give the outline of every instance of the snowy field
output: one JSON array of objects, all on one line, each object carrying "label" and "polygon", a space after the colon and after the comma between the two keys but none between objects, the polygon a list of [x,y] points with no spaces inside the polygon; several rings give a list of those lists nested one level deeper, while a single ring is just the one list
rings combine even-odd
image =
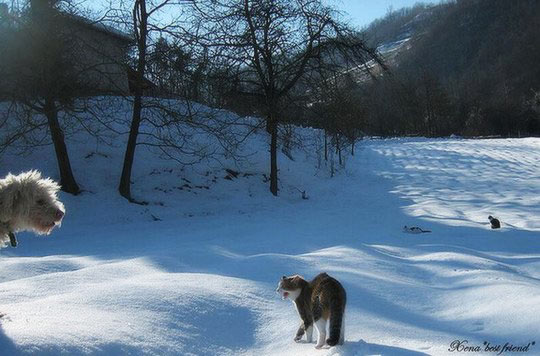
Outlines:
[{"label": "snowy field", "polygon": [[[0,355],[34,354],[45,355],[73,354],[246,355],[446,355],[453,340],[468,340],[470,346],[508,343],[525,346],[540,338],[540,139],[495,139],[491,140],[423,139],[368,140],[361,143],[355,156],[347,159],[346,168],[330,179],[327,169],[317,167],[317,158],[298,149],[294,154],[295,162],[280,155],[280,197],[272,197],[264,180],[268,159],[267,138],[261,134],[251,138],[246,149],[254,153],[243,164],[206,162],[183,169],[173,162],[159,159],[141,147],[137,153],[132,189],[136,198],[150,202],[145,206],[130,204],[116,193],[123,155],[122,142],[112,147],[69,141],[75,174],[85,191],[78,198],[61,193],[68,212],[62,227],[46,238],[19,233],[19,247],[0,249]],[[323,270],[340,280],[347,290],[346,344],[329,349],[315,350],[313,344],[292,342],[300,320],[290,302],[281,300],[275,290],[280,276],[298,273],[310,279]],[[52,146],[21,158],[8,154],[0,158],[0,175],[35,168],[54,178],[58,178]],[[419,226],[433,232],[419,235],[402,233],[402,225]],[[487,218],[490,214],[501,218],[503,229],[491,231]],[[540,345],[530,345],[529,355],[540,355]],[[224,171],[227,167],[242,173],[236,178]],[[303,200],[297,189],[306,190],[310,200]]]}]

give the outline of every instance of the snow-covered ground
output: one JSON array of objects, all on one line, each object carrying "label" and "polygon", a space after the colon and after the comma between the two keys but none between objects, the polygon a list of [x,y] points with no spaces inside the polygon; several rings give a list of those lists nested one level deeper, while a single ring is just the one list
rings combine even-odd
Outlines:
[{"label": "snow-covered ground", "polygon": [[[61,194],[68,211],[62,227],[43,239],[28,233],[19,234],[19,247],[0,249],[0,355],[30,353],[45,355],[72,354],[277,355],[445,355],[453,340],[468,340],[468,346],[507,343],[525,346],[540,337],[540,139],[463,140],[459,139],[411,139],[367,140],[360,144],[355,156],[348,159],[346,168],[331,179],[325,168],[317,168],[317,158],[301,150],[294,153],[295,162],[280,155],[280,197],[271,197],[263,173],[267,173],[267,138],[261,134],[251,137],[245,149],[253,154],[237,166],[229,161],[203,163],[185,168],[157,157],[143,148],[138,149],[132,187],[135,197],[150,202],[146,207],[129,203],[116,193],[123,152],[121,139],[111,148],[77,141],[69,142],[75,173],[85,192],[77,197]],[[348,292],[345,345],[318,351],[310,344],[292,342],[300,320],[290,302],[281,300],[274,291],[280,276],[298,273],[310,279],[323,270],[340,280]],[[48,147],[23,158],[9,153],[0,158],[0,175],[35,168],[57,179],[53,149]],[[419,235],[403,234],[402,225],[419,226],[433,232]],[[487,216],[491,214],[502,219],[502,230],[490,230]],[[540,345],[530,345],[529,355],[540,354]],[[310,200],[303,200],[297,189],[306,190]],[[231,178],[225,167],[242,173]]]}]

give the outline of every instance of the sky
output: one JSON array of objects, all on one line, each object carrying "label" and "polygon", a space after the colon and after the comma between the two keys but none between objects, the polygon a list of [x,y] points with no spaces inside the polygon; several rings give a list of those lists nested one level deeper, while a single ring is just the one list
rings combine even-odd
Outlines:
[{"label": "sky", "polygon": [[[410,7],[419,2],[428,3],[437,3],[441,0],[322,0],[327,4],[335,6],[339,10],[345,12],[345,18],[350,21],[351,24],[360,28],[367,25],[376,19],[384,17],[390,8],[394,10],[406,7]],[[108,2],[104,0],[92,0],[91,3],[100,4],[102,5]],[[0,0],[1,2],[6,0]]]},{"label": "sky", "polygon": [[[396,10],[404,7],[408,7],[412,6],[420,0],[322,0],[327,4],[335,6],[339,10],[343,11],[346,19],[353,25],[359,28],[368,25],[374,20],[382,17],[387,13],[390,8]],[[91,8],[94,7],[102,9],[104,5],[108,2],[104,0],[93,0],[82,3],[88,4],[88,3],[92,4]],[[437,0],[423,0],[420,2],[429,3],[433,3],[440,2]],[[0,4],[2,2],[10,3],[10,1],[4,0],[0,0]]]},{"label": "sky", "polygon": [[[410,7],[420,2],[425,3],[438,3],[442,0],[321,0],[326,4],[330,5],[343,12],[344,18],[346,20],[352,25],[360,29],[365,26],[369,25],[372,21],[383,17],[388,13],[389,9],[397,10],[406,7]],[[86,4],[90,3],[97,8],[103,9],[103,6],[107,4],[108,0],[87,0]],[[1,2],[6,0],[0,0]]]},{"label": "sky", "polygon": [[[360,27],[367,25],[376,19],[383,17],[387,12],[389,8],[393,8],[395,10],[405,7],[411,7],[416,3],[421,1],[417,0],[326,0],[327,3],[332,5],[348,14],[346,17],[353,25]],[[435,3],[439,1],[427,0],[423,0],[424,3]]]}]

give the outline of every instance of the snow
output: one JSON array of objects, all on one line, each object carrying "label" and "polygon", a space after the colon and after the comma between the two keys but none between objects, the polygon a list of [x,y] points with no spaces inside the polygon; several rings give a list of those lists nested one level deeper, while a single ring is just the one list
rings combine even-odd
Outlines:
[{"label": "snow", "polygon": [[406,34],[407,37],[396,40],[397,41],[386,42],[382,44],[377,47],[377,51],[383,55],[383,56],[388,55],[392,52],[399,50],[412,38],[410,34]]},{"label": "snow", "polygon": [[[468,340],[469,345],[502,344],[526,345],[538,339],[540,298],[540,138],[478,140],[413,138],[364,141],[333,179],[325,167],[318,168],[314,150],[294,150],[295,162],[280,154],[280,197],[270,195],[263,176],[268,166],[267,136],[261,132],[249,139],[244,148],[249,157],[236,163],[226,159],[182,167],[142,147],[138,148],[132,186],[135,197],[150,202],[146,207],[129,203],[116,193],[123,155],[123,138],[96,149],[95,140],[74,139],[68,143],[75,174],[85,191],[81,196],[60,195],[68,210],[62,226],[45,239],[21,232],[18,249],[0,249],[0,354],[15,355],[29,353],[44,355],[72,354],[281,355],[445,355],[453,340]],[[275,290],[280,276],[298,273],[310,279],[323,270],[340,280],[348,292],[345,345],[316,351],[313,344],[292,342],[300,320],[290,302],[281,300]],[[35,168],[58,179],[52,147],[46,147],[23,157],[12,152],[0,157],[0,175]],[[419,235],[402,233],[403,225],[420,227],[433,232]],[[502,220],[501,230],[490,230],[487,216],[491,214]],[[238,178],[226,179],[225,167],[241,172]],[[318,134],[315,130],[302,129],[306,138]],[[298,190],[306,190],[310,200],[303,200]],[[533,344],[531,354],[540,352]]]}]

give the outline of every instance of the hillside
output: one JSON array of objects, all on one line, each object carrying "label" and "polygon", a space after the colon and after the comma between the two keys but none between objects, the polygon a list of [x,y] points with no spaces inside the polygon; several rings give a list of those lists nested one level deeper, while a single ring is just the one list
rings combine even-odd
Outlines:
[{"label": "hillside", "polygon": [[368,45],[377,49],[383,56],[386,61],[391,65],[396,65],[396,57],[400,57],[404,52],[410,49],[410,44],[405,46],[412,38],[417,38],[428,31],[433,24],[434,18],[434,14],[438,8],[436,5],[428,5],[419,3],[412,7],[395,10],[388,13],[385,17],[376,20],[362,30]]},{"label": "hillside", "polygon": [[[376,92],[375,97],[365,101],[375,103],[369,109],[371,126],[366,128],[369,132],[386,135],[390,133],[444,136],[451,134],[517,136],[540,134],[540,70],[537,64],[540,60],[540,3],[533,1],[476,0],[444,2],[438,5],[419,5],[389,13],[385,18],[376,21],[365,29],[365,35],[373,46],[377,47],[390,66],[392,75],[386,82],[373,84],[366,92]],[[389,101],[392,107],[388,113],[383,108]],[[392,111],[398,112],[398,117],[392,117]]]},{"label": "hillside", "polygon": [[[246,160],[207,160],[183,167],[149,147],[139,146],[132,184],[135,197],[150,203],[145,206],[131,204],[116,193],[126,136],[109,132],[111,145],[98,144],[83,132],[69,137],[74,169],[84,190],[80,196],[60,195],[68,211],[61,228],[44,238],[25,233],[19,234],[19,248],[0,249],[0,351],[8,355],[34,354],[268,355],[315,355],[314,345],[292,342],[299,321],[291,302],[281,300],[275,290],[279,276],[300,273],[309,279],[324,270],[340,280],[348,292],[345,345],[316,352],[321,355],[445,355],[453,340],[468,340],[472,344],[509,342],[524,346],[537,339],[540,290],[538,283],[540,260],[540,200],[536,193],[540,182],[540,142],[539,138],[482,140],[442,139],[373,139],[362,141],[356,155],[347,159],[346,166],[332,178],[314,149],[292,150],[293,161],[280,153],[280,197],[269,195],[266,181],[268,136],[263,129],[246,141],[242,149]],[[0,157],[0,176],[33,168],[57,179],[53,147],[47,146],[22,156],[12,148]],[[486,217],[493,213],[504,222],[500,231],[491,231]],[[402,233],[403,225],[419,226],[433,232],[419,235]],[[307,144],[321,133],[315,130],[298,129]],[[307,191],[309,199],[303,200],[298,189]],[[528,346],[537,353],[538,345]]]}]

